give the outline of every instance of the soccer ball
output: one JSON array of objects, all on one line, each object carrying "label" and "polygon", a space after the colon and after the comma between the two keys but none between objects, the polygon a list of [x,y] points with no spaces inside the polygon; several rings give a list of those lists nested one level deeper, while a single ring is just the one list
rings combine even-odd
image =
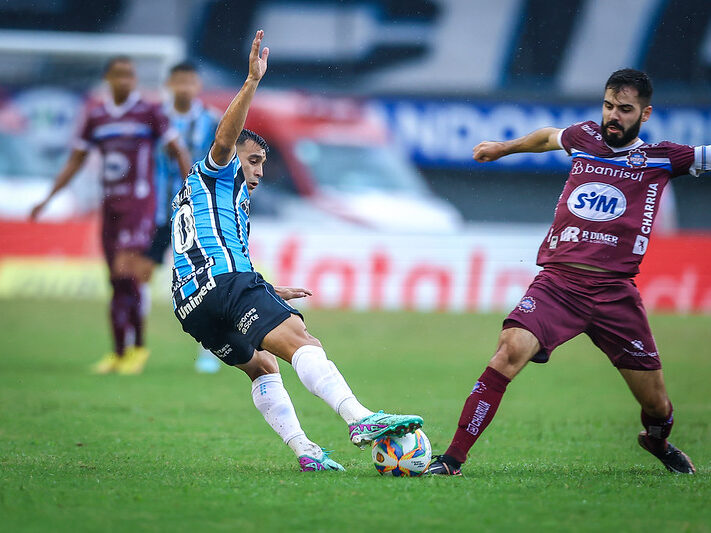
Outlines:
[{"label": "soccer ball", "polygon": [[413,477],[420,476],[430,464],[432,452],[429,440],[423,431],[419,429],[412,433],[408,433],[401,437],[391,436],[378,439],[373,442],[372,455],[376,470],[382,475],[389,475],[397,477]]}]

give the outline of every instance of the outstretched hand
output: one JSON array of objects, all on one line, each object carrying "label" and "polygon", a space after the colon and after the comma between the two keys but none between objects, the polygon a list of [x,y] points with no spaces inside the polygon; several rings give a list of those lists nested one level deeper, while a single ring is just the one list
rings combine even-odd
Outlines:
[{"label": "outstretched hand", "polygon": [[281,287],[275,287],[276,292],[282,299],[287,300],[309,296],[312,296],[312,291],[303,288]]},{"label": "outstretched hand", "polygon": [[258,30],[255,35],[252,45],[249,58],[249,76],[257,81],[261,80],[267,69],[267,61],[269,53],[269,48],[265,47],[262,51],[260,56],[260,48],[262,39],[264,35],[263,30]]},{"label": "outstretched hand", "polygon": [[503,142],[498,142],[486,141],[478,144],[473,150],[473,158],[478,162],[489,162],[494,161],[508,154],[507,153]]}]

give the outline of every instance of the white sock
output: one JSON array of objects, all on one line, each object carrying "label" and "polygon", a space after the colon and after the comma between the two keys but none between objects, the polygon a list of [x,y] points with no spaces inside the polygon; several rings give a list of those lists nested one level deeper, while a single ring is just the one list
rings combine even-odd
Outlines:
[{"label": "white sock", "polygon": [[141,297],[140,315],[144,318],[150,313],[151,305],[152,301],[150,287],[148,283],[144,283],[139,285],[139,289]]},{"label": "white sock", "polygon": [[306,345],[299,348],[293,355],[292,364],[300,380],[310,392],[323,400],[349,424],[354,424],[372,413],[372,412],[359,403],[346,382],[334,364],[328,359],[324,350],[320,347],[310,345]]},{"label": "white sock", "polygon": [[296,456],[307,455],[319,460],[322,455],[322,451],[320,447],[308,439],[301,427],[290,398],[283,384],[281,374],[276,373],[260,376],[254,380],[252,386],[252,396],[255,407],[260,411],[266,421],[283,440],[294,452]]}]

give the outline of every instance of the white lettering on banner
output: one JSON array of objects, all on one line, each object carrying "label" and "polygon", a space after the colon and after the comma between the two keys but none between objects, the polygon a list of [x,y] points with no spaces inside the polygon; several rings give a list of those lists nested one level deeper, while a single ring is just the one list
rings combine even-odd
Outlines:
[{"label": "white lettering on banner", "polygon": [[[435,310],[462,312],[510,311],[518,304],[539,269],[534,262],[542,238],[549,230],[540,226],[505,229],[497,226],[483,226],[455,234],[414,235],[351,231],[328,232],[326,228],[295,227],[260,220],[250,244],[255,267],[275,285],[306,286],[314,291],[314,297],[297,303],[299,307],[342,307],[358,310],[397,310],[405,308],[424,311]],[[647,310],[711,313],[711,236],[680,236],[671,237],[659,236],[636,281]],[[32,259],[14,251],[15,256],[0,259],[0,298],[96,299],[106,297],[105,274],[98,254],[75,258],[70,261],[43,256]],[[171,271],[165,266],[156,271],[151,287],[157,294],[169,294]],[[57,243],[71,232],[47,224],[47,230]],[[93,225],[79,232],[73,224],[71,234],[93,235]],[[621,238],[617,245],[634,246],[634,233],[627,245]],[[639,252],[644,249],[646,236],[640,234]],[[547,247],[555,235],[546,238]]]},{"label": "white lettering on banner", "polygon": [[255,265],[271,283],[289,286],[305,286],[313,289],[314,295],[298,305],[358,309],[397,309],[462,311],[511,309],[520,299],[539,270],[535,263],[542,232],[540,227],[507,233],[505,237],[494,234],[464,234],[438,235],[436,247],[422,245],[428,238],[422,235],[343,233],[303,235],[285,233],[283,229],[271,231],[259,223],[252,244],[252,256]]},{"label": "white lettering on banner", "polygon": [[[385,119],[403,148],[423,164],[437,164],[448,163],[467,166],[471,164],[471,148],[483,140],[508,140],[545,126],[565,128],[572,124],[590,120],[600,122],[600,111],[598,106],[587,108],[554,106],[522,105],[518,103],[484,104],[457,102],[416,101],[415,100],[386,100],[373,102],[374,109]],[[665,110],[656,108],[643,130],[644,139],[651,143],[673,138],[679,144],[696,145],[705,144],[711,135],[711,113],[706,109],[682,108]],[[563,150],[532,154],[519,154],[501,159],[487,165],[500,166],[522,165],[547,166],[554,165],[564,169],[569,163],[569,158]],[[582,128],[591,136],[599,139],[601,135],[585,124]]]}]

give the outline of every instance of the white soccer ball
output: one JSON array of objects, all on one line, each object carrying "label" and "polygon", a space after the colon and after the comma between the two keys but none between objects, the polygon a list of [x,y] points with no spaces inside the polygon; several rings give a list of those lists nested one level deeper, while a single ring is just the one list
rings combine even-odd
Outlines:
[{"label": "white soccer ball", "polygon": [[412,477],[419,476],[426,470],[430,463],[432,455],[431,444],[423,431],[419,429],[400,437],[392,436],[378,439],[373,442],[372,455],[376,470],[382,475],[388,475],[398,477]]}]

